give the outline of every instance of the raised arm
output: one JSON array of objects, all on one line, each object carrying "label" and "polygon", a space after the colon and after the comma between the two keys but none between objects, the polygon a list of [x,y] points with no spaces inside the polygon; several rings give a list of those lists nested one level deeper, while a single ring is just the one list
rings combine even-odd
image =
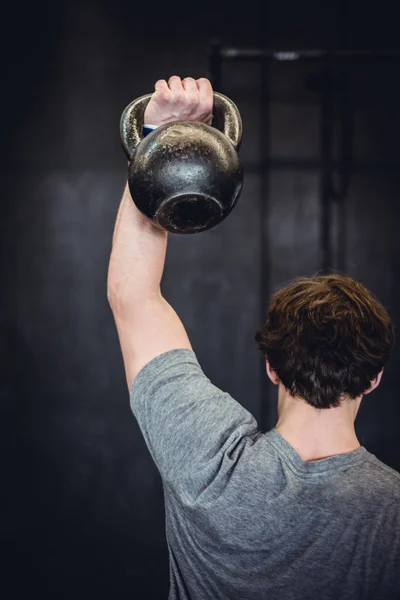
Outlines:
[{"label": "raised arm", "polygon": [[[108,275],[108,296],[118,332],[124,363],[128,387],[130,389],[137,374],[150,360],[167,351],[182,348],[192,349],[183,325],[175,311],[161,295],[160,285],[164,268],[167,243],[167,232],[157,227],[135,207],[126,185],[121,202],[115,226]],[[145,122],[154,125],[159,125],[178,120],[190,120],[210,123],[212,117],[213,95],[211,85],[207,79],[196,80],[189,78],[182,80],[178,77],[171,77],[168,82],[161,80],[156,83],[154,93],[146,109]]]}]

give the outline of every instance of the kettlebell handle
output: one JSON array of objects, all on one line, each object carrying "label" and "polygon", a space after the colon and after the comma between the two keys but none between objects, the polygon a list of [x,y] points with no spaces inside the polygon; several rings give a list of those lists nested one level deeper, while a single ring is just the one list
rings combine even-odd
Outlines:
[{"label": "kettlebell handle", "polygon": [[[143,138],[142,132],[144,123],[144,116],[145,110],[153,94],[146,94],[136,99],[125,108],[121,116],[120,125],[120,134],[123,148],[128,159],[131,159],[134,151]],[[242,120],[237,106],[227,96],[214,91],[213,119],[216,124],[218,129],[224,133],[232,143],[236,150],[239,150],[242,136]]]}]

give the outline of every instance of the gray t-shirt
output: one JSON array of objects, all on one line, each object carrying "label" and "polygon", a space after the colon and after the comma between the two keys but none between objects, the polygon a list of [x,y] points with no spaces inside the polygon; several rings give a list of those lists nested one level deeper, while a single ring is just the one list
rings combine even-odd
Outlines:
[{"label": "gray t-shirt", "polygon": [[259,429],[253,416],[228,394],[215,387],[204,374],[193,351],[181,349],[169,351],[155,358],[140,371],[132,387],[131,406],[163,481],[165,499],[166,531],[170,563],[170,600],[400,600],[400,474],[385,465],[363,447],[348,453],[306,464],[275,428],[264,434]]}]

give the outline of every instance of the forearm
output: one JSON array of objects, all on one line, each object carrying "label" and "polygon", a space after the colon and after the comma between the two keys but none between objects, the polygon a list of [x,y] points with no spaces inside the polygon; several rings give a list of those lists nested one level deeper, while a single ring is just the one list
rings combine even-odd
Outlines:
[{"label": "forearm", "polygon": [[[125,368],[128,386],[130,390],[139,371],[154,358],[171,350],[192,348],[186,331],[179,317],[175,311],[161,295],[160,284],[164,268],[167,243],[167,232],[157,226],[138,211],[131,198],[128,188],[126,188],[120,206],[115,227],[108,276],[108,296],[118,332]],[[205,79],[196,80],[188,78],[182,82],[179,77],[170,77],[168,84],[162,79],[155,84],[155,91],[146,109],[145,122],[157,125],[178,120],[210,122],[212,114],[213,100],[212,88],[209,81]]]},{"label": "forearm", "polygon": [[167,242],[167,232],[157,227],[137,209],[132,200],[128,186],[126,186],[120,205],[114,230],[111,254],[108,273],[108,296],[113,312],[119,314],[134,311],[141,305],[151,303],[160,296],[160,284],[164,268]]}]

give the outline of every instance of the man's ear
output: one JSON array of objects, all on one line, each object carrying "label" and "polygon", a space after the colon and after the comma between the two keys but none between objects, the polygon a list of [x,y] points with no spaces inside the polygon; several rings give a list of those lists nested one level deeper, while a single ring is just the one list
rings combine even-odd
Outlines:
[{"label": "man's ear", "polygon": [[266,360],[266,371],[268,375],[269,378],[273,384],[278,385],[279,383],[279,379],[276,373],[271,368],[268,360]]},{"label": "man's ear", "polygon": [[371,381],[371,385],[370,386],[364,393],[365,394],[367,394],[371,392],[377,388],[381,381],[383,375],[384,369],[383,367],[382,369],[375,378]]}]

